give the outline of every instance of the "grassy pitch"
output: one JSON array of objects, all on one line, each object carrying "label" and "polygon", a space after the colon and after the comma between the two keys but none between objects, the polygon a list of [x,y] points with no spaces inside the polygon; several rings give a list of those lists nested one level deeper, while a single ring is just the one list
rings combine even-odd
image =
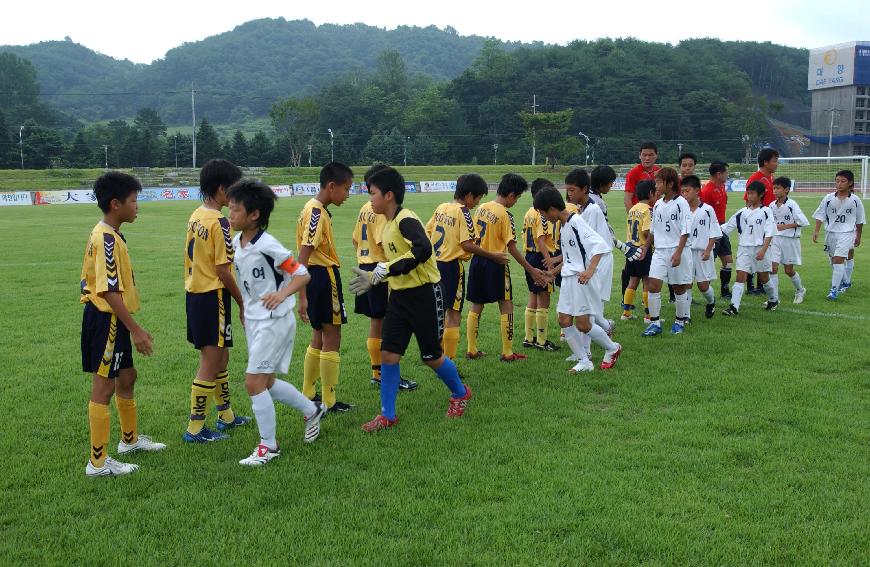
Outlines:
[{"label": "grassy pitch", "polygon": [[[303,447],[301,418],[284,407],[277,409],[282,458],[254,471],[237,465],[257,443],[256,426],[234,432],[229,442],[194,447],[181,443],[197,356],[186,342],[182,266],[185,222],[196,203],[145,203],[135,224],[124,226],[143,303],[137,318],[156,338],[153,358],[136,357],[140,430],[169,445],[164,453],[133,456],[142,469],[126,479],[88,479],[84,475],[88,443],[86,410],[91,379],[80,372],[78,281],[87,234],[100,217],[96,206],[0,207],[0,224],[6,245],[0,288],[2,298],[0,473],[0,564],[375,564],[428,565],[461,564],[867,564],[870,556],[870,341],[870,276],[864,247],[859,248],[854,288],[834,304],[824,300],[831,274],[820,244],[811,244],[811,230],[804,230],[802,277],[809,291],[804,305],[793,306],[790,280],[781,275],[781,308],[763,313],[759,297],[746,298],[739,318],[705,320],[698,305],[685,335],[641,339],[642,321],[618,323],[616,337],[626,349],[614,370],[578,376],[567,375],[567,346],[555,353],[531,352],[528,362],[500,364],[497,308],[488,305],[481,323],[481,349],[492,354],[484,360],[457,362],[476,395],[462,420],[445,420],[448,391],[410,348],[402,374],[421,383],[417,392],[399,394],[400,425],[391,432],[366,436],[358,427],[379,411],[378,392],[369,382],[365,318],[352,315],[344,331],[339,399],[357,404],[353,413],[329,417],[316,444]],[[354,258],[349,237],[362,196],[332,211],[346,284]],[[238,320],[230,367],[234,408],[251,416],[242,381],[246,349]],[[280,200],[270,231],[292,249],[295,219],[305,199]],[[521,351],[526,290],[521,270],[514,264],[516,348]],[[424,221],[449,194],[408,195],[407,203]],[[300,386],[302,356],[311,331],[300,323],[289,380]],[[624,232],[621,192],[608,196],[612,226]],[[804,211],[811,214],[822,195],[797,196]],[[513,211],[518,224],[531,201],[527,194]],[[619,302],[614,294],[607,316],[618,319]],[[119,439],[114,407],[111,452]],[[673,306],[664,305],[666,330],[673,319]],[[552,309],[551,338],[558,334]]]}]

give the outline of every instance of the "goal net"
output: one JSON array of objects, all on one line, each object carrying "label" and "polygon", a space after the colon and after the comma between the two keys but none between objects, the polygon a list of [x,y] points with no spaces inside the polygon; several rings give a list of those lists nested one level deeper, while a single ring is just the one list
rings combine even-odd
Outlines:
[{"label": "goal net", "polygon": [[827,193],[835,191],[835,184],[834,179],[837,172],[844,169],[851,170],[855,177],[855,192],[861,195],[865,200],[868,196],[868,156],[853,156],[849,157],[808,157],[780,158],[778,168],[775,175],[789,177],[793,182],[792,191],[801,192]]}]

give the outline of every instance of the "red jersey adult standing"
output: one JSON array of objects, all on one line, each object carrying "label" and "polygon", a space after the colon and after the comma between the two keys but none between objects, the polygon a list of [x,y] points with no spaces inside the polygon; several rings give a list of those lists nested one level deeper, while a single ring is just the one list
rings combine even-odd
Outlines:
[{"label": "red jersey adult standing", "polygon": [[655,181],[655,174],[662,168],[655,164],[658,156],[657,145],[651,142],[646,142],[641,145],[639,156],[640,163],[631,169],[626,176],[624,199],[625,208],[627,213],[638,201],[635,195],[635,190],[637,183],[643,180]]},{"label": "red jersey adult standing", "polygon": [[712,163],[710,169],[711,179],[705,183],[700,192],[700,200],[704,203],[709,205],[713,208],[719,223],[724,224],[726,220],[727,198],[727,191],[725,181],[727,177],[727,165],[720,162],[714,162],[720,165],[714,168]]},{"label": "red jersey adult standing", "polygon": [[[746,184],[747,188],[753,181],[761,181],[765,186],[765,191],[762,202],[763,206],[769,206],[775,199],[773,192],[773,185],[774,175],[777,169],[779,155],[778,151],[772,148],[763,148],[759,153],[757,159],[759,170],[752,174],[748,179]],[[747,200],[745,191],[742,199]]]}]

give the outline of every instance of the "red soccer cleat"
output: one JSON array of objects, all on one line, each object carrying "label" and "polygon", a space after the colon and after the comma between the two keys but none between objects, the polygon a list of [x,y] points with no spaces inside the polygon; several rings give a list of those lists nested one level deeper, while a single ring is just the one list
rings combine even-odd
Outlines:
[{"label": "red soccer cleat", "polygon": [[476,360],[482,358],[486,356],[486,353],[478,350],[478,351],[473,353],[471,352],[466,352],[465,357],[468,359],[472,360]]},{"label": "red soccer cleat", "polygon": [[366,432],[374,432],[389,429],[396,425],[399,420],[396,418],[391,420],[382,415],[379,414],[372,420],[362,425],[362,430]]},{"label": "red soccer cleat", "polygon": [[449,400],[449,406],[446,415],[447,418],[461,417],[464,413],[468,402],[472,396],[472,392],[469,386],[463,384],[466,389],[466,394],[460,398],[451,397]]},{"label": "red soccer cleat", "polygon": [[607,370],[613,368],[616,362],[622,351],[622,347],[621,344],[617,343],[617,350],[610,354],[605,353],[605,356],[600,365],[601,370]]},{"label": "red soccer cleat", "polygon": [[518,353],[514,353],[508,356],[501,355],[500,360],[503,362],[512,362],[520,360],[527,360],[528,356]]}]

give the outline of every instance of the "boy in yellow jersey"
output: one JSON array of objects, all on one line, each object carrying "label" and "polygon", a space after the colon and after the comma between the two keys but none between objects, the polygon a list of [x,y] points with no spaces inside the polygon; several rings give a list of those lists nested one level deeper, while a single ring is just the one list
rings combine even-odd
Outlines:
[{"label": "boy in yellow jersey", "polygon": [[636,292],[639,284],[642,280],[644,286],[643,301],[645,312],[648,317],[648,296],[647,287],[652,255],[647,245],[652,219],[652,207],[656,200],[656,193],[654,181],[644,180],[636,184],[635,195],[638,201],[628,212],[626,219],[627,224],[626,241],[631,244],[645,250],[644,255],[638,260],[633,261],[627,260],[623,271],[628,277],[627,283],[623,298],[623,313],[620,320],[630,320],[634,318],[633,312]]},{"label": "boy in yellow jersey", "polygon": [[[356,296],[354,312],[370,318],[369,333],[366,344],[370,359],[372,372],[371,383],[379,386],[381,378],[381,333],[384,315],[386,311],[388,295],[388,285],[383,283],[373,287],[368,293]],[[352,240],[357,256],[357,261],[360,268],[366,271],[372,271],[378,263],[386,260],[381,241],[381,234],[386,221],[385,216],[372,212],[371,203],[368,199],[360,210],[353,233]],[[416,389],[418,383],[402,378],[399,386],[400,390],[410,391]],[[375,164],[364,174],[366,184],[373,173],[389,167],[382,164]]]},{"label": "boy in yellow jersey", "polygon": [[[475,255],[470,262],[467,298],[472,304],[467,320],[467,347],[466,358],[477,359],[486,355],[477,349],[479,319],[485,304],[497,302],[499,306],[502,347],[501,361],[508,362],[526,359],[525,355],[514,353],[512,348],[513,330],[513,312],[511,278],[509,266],[498,263],[482,256]],[[541,270],[530,265],[517,248],[513,215],[507,210],[514,206],[520,197],[528,188],[527,180],[516,174],[508,173],[503,176],[498,187],[496,199],[479,206],[475,216],[475,227],[477,231],[477,243],[483,250],[493,253],[509,252],[540,285],[546,285],[547,276]]]},{"label": "boy in yellow jersey", "polygon": [[[550,296],[554,289],[554,284],[550,281],[544,286],[538,285],[527,271],[526,278],[529,295],[525,315],[525,335],[522,345],[526,348],[536,348],[546,351],[557,351],[559,347],[547,339],[547,329],[549,317]],[[529,264],[539,269],[545,269],[546,263],[556,251],[556,245],[554,239],[554,225],[545,219],[540,212],[530,207],[524,217],[522,229],[525,257]],[[551,181],[540,177],[531,183],[531,193],[533,198],[541,188],[554,186]]]},{"label": "boy in yellow jersey", "polygon": [[139,296],[135,284],[132,266],[126,242],[119,230],[122,223],[135,221],[138,209],[137,198],[142,186],[134,177],[118,172],[107,172],[95,181],[94,192],[98,205],[104,214],[102,220],[93,228],[85,251],[81,276],[81,302],[84,306],[82,323],[81,346],[83,371],[92,374],[92,388],[88,408],[91,448],[85,472],[87,476],[109,476],[129,474],[139,469],[138,465],[119,462],[108,456],[110,429],[109,404],[114,393],[122,433],[118,448],[119,455],[141,450],[158,452],[166,446],[138,433],[134,388],[137,372],[133,365],[131,341],[140,354],[151,356],[153,337],[131,317],[139,308]]},{"label": "boy in yellow jersey", "polygon": [[[189,423],[182,437],[185,442],[204,443],[227,439],[226,430],[250,423],[251,417],[234,415],[231,405],[228,372],[229,349],[232,345],[231,297],[238,305],[240,322],[244,324],[243,300],[232,270],[233,252],[229,222],[221,211],[228,203],[226,190],[243,176],[238,167],[226,160],[214,159],[205,163],[200,172],[200,188],[203,204],[192,213],[187,225],[184,261],[184,274],[186,295],[187,339],[200,353],[199,367],[191,387]],[[215,431],[204,426],[208,403],[213,398],[218,414]]]},{"label": "boy in yellow jersey", "polygon": [[400,371],[399,365],[412,336],[416,337],[423,362],[435,371],[451,392],[447,414],[449,418],[462,416],[471,397],[471,389],[463,384],[453,361],[443,355],[440,344],[443,328],[444,302],[439,283],[440,275],[435,262],[432,245],[419,218],[411,211],[402,207],[405,189],[404,179],[394,168],[388,168],[375,173],[369,180],[372,208],[376,214],[384,214],[388,221],[382,235],[387,261],[378,263],[372,272],[353,267],[356,277],[350,282],[350,289],[357,295],[368,292],[373,286],[385,281],[389,282],[390,293],[383,327],[382,358],[381,413],[362,427],[364,431],[371,432],[390,428],[397,423],[396,408]]},{"label": "boy in yellow jersey", "polygon": [[458,177],[453,201],[439,205],[426,225],[426,231],[432,243],[437,265],[441,278],[440,284],[446,303],[446,320],[442,343],[442,349],[448,358],[455,360],[459,341],[461,313],[465,298],[465,272],[463,262],[467,261],[473,254],[488,258],[498,264],[507,265],[509,260],[506,254],[488,252],[475,243],[476,235],[471,210],[477,206],[482,198],[488,191],[488,185],[482,177],[476,174],[466,174]]},{"label": "boy in yellow jersey", "polygon": [[341,326],[347,322],[339,269],[339,262],[332,229],[331,216],[327,208],[331,205],[340,206],[347,200],[353,180],[352,170],[340,162],[331,162],[322,168],[320,174],[320,189],[317,195],[305,204],[299,216],[296,231],[296,246],[299,254],[298,261],[308,269],[311,279],[306,289],[300,289],[298,311],[302,320],[310,323],[313,329],[311,342],[305,354],[303,369],[303,394],[310,399],[316,400],[315,382],[320,378],[322,383],[322,400],[330,412],[347,412],[354,406],[336,400],[336,387],[339,379]]}]

